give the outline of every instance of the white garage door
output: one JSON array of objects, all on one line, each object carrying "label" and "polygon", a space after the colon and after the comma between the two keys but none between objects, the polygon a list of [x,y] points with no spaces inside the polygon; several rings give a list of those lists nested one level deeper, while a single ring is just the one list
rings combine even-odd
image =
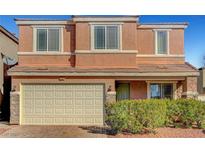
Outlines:
[{"label": "white garage door", "polygon": [[66,84],[62,85],[58,84],[44,84],[40,85],[30,84],[22,85],[21,90],[22,97],[21,98],[21,116],[20,123],[24,125],[103,125],[103,102],[104,98],[103,85],[90,85],[86,84],[82,85],[74,84]]}]

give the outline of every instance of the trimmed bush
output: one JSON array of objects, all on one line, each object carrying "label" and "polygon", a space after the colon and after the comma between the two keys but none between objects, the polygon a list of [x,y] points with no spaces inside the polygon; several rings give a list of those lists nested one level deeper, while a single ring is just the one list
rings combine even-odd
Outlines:
[{"label": "trimmed bush", "polygon": [[173,100],[168,102],[170,103],[167,103],[167,126],[181,127],[185,127],[187,128],[195,126],[195,127],[200,128],[204,128],[205,118],[205,105],[203,102],[191,99],[177,99],[179,100]]},{"label": "trimmed bush", "polygon": [[205,104],[200,101],[189,99],[182,99],[174,100],[162,99],[164,100],[156,99],[148,99],[146,100],[125,100],[110,104],[106,104],[106,111],[107,115],[106,118],[106,122],[112,129],[116,133],[120,132],[137,133],[141,133],[152,132],[155,128],[167,126],[178,127],[190,127],[205,128]]}]

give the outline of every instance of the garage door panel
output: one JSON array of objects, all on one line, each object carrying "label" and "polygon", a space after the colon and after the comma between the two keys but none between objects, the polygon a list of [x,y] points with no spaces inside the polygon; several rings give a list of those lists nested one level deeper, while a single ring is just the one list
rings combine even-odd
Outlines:
[{"label": "garage door panel", "polygon": [[32,84],[34,85],[22,85],[22,97],[21,106],[22,110],[21,117],[21,124],[36,125],[103,125],[103,85],[78,85],[80,84],[72,85],[57,85],[51,84],[47,85],[41,84],[43,85],[38,85]]}]

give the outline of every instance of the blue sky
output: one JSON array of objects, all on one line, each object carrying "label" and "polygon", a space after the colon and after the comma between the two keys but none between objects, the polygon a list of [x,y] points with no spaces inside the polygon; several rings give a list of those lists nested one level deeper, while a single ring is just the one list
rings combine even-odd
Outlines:
[{"label": "blue sky", "polygon": [[[189,24],[188,28],[185,31],[185,51],[186,61],[187,61],[195,66],[199,68],[203,66],[203,56],[205,56],[205,16],[155,16],[147,15],[145,16],[140,16],[140,22],[142,23],[157,22],[188,22]],[[69,15],[59,16],[38,16],[32,15],[34,16],[28,15],[30,16],[20,15],[16,15],[10,16],[12,15],[8,16],[0,16],[0,25],[4,26],[7,29],[11,32],[16,34],[18,37],[18,29],[13,19],[16,18],[37,18],[56,19],[69,19],[70,17]]]}]

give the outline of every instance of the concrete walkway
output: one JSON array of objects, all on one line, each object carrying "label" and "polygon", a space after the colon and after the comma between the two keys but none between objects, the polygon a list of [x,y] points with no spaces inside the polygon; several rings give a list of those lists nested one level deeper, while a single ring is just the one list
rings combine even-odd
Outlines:
[{"label": "concrete walkway", "polygon": [[0,137],[3,138],[103,138],[107,137],[106,132],[105,134],[104,129],[96,127],[89,127],[69,126],[24,126],[12,125],[0,124]]}]

